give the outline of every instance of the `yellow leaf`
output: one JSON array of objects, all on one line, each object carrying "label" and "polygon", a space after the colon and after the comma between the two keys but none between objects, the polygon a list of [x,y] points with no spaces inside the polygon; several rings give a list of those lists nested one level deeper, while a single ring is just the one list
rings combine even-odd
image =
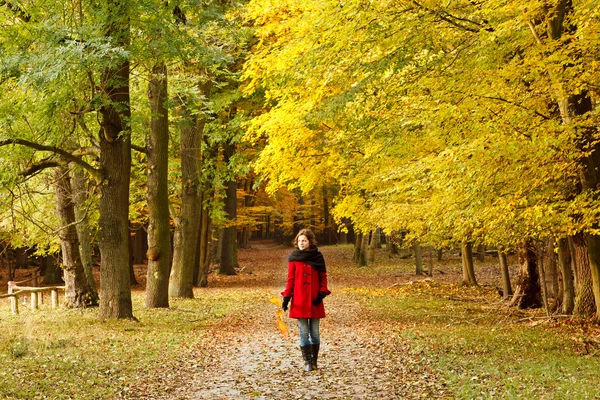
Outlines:
[{"label": "yellow leaf", "polygon": [[270,301],[271,302],[279,307],[282,307],[282,304],[280,299],[278,298],[271,298]]}]

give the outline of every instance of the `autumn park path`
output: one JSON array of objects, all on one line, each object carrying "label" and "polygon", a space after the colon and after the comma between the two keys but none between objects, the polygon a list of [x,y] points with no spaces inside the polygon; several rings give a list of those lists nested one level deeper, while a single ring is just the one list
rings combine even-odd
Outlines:
[{"label": "autumn park path", "polygon": [[255,243],[252,249],[241,251],[239,262],[242,269],[236,277],[217,277],[214,290],[224,290],[241,299],[252,299],[242,313],[221,319],[202,343],[203,362],[188,382],[176,390],[176,397],[183,399],[316,399],[396,399],[452,397],[449,392],[432,373],[427,361],[408,351],[409,344],[396,339],[398,335],[389,335],[398,327],[376,320],[346,293],[364,286],[374,287],[378,284],[344,275],[344,265],[348,264],[351,249],[323,248],[328,267],[331,296],[326,299],[327,317],[321,323],[321,351],[318,371],[308,373],[302,372],[302,361],[297,341],[297,326],[295,320],[283,318],[290,331],[290,338],[283,337],[275,322],[276,306],[268,300],[274,297],[279,298],[286,279],[286,258],[289,250],[270,243]]}]

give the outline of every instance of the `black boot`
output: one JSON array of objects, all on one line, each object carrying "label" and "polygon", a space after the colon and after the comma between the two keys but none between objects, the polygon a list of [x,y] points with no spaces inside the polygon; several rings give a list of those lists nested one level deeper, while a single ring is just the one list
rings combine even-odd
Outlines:
[{"label": "black boot", "polygon": [[313,370],[317,370],[317,362],[320,345],[321,344],[313,344],[311,345],[312,359],[312,368]]},{"label": "black boot", "polygon": [[312,370],[312,352],[311,345],[305,345],[307,346],[302,346],[300,347],[304,361],[304,371],[308,372]]}]

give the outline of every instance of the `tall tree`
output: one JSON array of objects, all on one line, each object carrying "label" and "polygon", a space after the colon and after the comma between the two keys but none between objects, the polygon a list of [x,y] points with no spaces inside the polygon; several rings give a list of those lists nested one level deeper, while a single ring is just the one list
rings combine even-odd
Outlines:
[{"label": "tall tree", "polygon": [[171,257],[170,244],[169,201],[168,196],[169,126],[167,102],[168,98],[168,87],[167,68],[165,62],[160,62],[153,66],[150,77],[148,95],[151,105],[151,126],[147,149],[148,155],[148,175],[147,196],[149,220],[148,233],[148,262],[145,305],[149,308],[169,307],[169,281]]},{"label": "tall tree", "polygon": [[[101,254],[100,285],[101,296],[99,314],[100,318],[133,318],[129,274],[129,232],[128,221],[129,199],[129,184],[131,164],[130,123],[131,114],[129,89],[130,63],[125,54],[116,58],[112,65],[108,66],[102,75],[101,84],[103,100],[100,110],[101,122],[101,131],[99,136],[100,150],[100,167],[104,175],[103,183],[100,188],[98,242]],[[114,44],[127,51],[130,44],[130,14],[131,8],[128,0],[108,0],[101,9],[105,16],[104,25],[106,36],[112,38]]]},{"label": "tall tree", "polygon": [[84,271],[84,267],[80,255],[78,234],[77,232],[71,182],[69,170],[65,167],[55,168],[56,208],[59,217],[60,227],[60,236],[62,252],[62,269],[63,267],[66,286],[65,293],[67,306],[79,308],[90,306],[94,306],[98,304],[98,298],[94,288],[90,285]]}]

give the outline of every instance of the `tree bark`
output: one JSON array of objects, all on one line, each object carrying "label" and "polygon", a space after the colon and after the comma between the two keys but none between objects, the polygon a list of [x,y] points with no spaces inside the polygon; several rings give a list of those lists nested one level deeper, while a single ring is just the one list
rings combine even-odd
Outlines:
[{"label": "tree bark", "polygon": [[[131,165],[130,128],[129,59],[123,58],[118,64],[106,69],[102,78],[102,86],[106,97],[100,111],[102,127],[100,138],[100,166],[105,178],[100,188],[98,242],[101,254],[100,287],[101,293],[99,315],[100,319],[111,318],[133,318],[129,273],[129,230],[128,223],[130,171]],[[130,23],[128,1],[109,0],[104,4],[106,15],[106,36],[113,38],[115,44],[128,50],[130,42]]]},{"label": "tree bark", "polygon": [[[54,285],[63,284],[64,282],[62,278],[62,269],[56,265],[55,256],[50,254],[46,254],[42,259],[41,274],[44,278],[42,284],[50,285]],[[9,275],[9,281],[13,279]]]},{"label": "tree bark", "polygon": [[62,267],[64,271],[66,306],[74,308],[81,308],[90,306],[94,306],[98,304],[98,298],[94,289],[89,285],[80,256],[79,249],[79,242],[77,233],[74,206],[72,199],[72,192],[68,169],[64,167],[57,167],[55,170],[56,208],[58,214],[60,226],[59,234],[61,243],[62,255]]},{"label": "tree bark", "polygon": [[511,306],[517,306],[522,309],[527,308],[538,308],[542,306],[541,290],[537,265],[537,260],[536,253],[531,244],[528,242],[519,248],[518,257],[520,268],[519,274],[516,280],[515,288],[513,297],[510,303]]},{"label": "tree bark", "polygon": [[510,298],[513,294],[510,278],[509,268],[506,253],[505,253],[499,249],[498,252],[500,267],[501,276],[503,292],[503,298],[506,299]]},{"label": "tree bark", "polygon": [[189,250],[197,247],[201,212],[203,207],[199,179],[201,154],[203,123],[182,104],[182,121],[180,125],[181,147],[181,168],[182,174],[181,205],[180,212],[176,219],[173,266],[169,291],[171,296],[193,298],[194,273],[197,268],[195,253]]},{"label": "tree bark", "polygon": [[[597,124],[587,127],[581,127],[577,129],[576,145],[583,155],[579,161],[581,168],[580,179],[582,191],[591,191],[595,197],[599,196],[595,193],[600,187],[600,144],[597,139],[598,131]],[[551,76],[553,79],[554,89],[557,94],[557,102],[562,120],[565,125],[574,125],[574,119],[584,115],[594,110],[594,104],[588,90],[577,88],[578,94],[565,93],[562,76]],[[564,26],[565,17],[573,12],[572,0],[558,0],[551,8],[549,7],[546,13],[549,17],[547,21],[546,31],[550,40],[559,41],[564,30],[569,29],[573,30],[577,28],[574,24]],[[592,285],[591,289],[594,299],[594,309],[600,309],[600,236],[591,234],[586,237],[585,245],[588,255],[586,264],[589,265],[590,277]],[[586,315],[589,311],[590,306],[584,306],[585,310],[580,310]],[[600,224],[596,222],[592,224],[592,228],[597,230]],[[575,309],[576,314],[578,310],[577,303]],[[583,257],[579,255],[580,259],[583,263]]]},{"label": "tree bark", "polygon": [[353,257],[353,261],[358,262],[360,261],[360,257],[362,241],[363,234],[359,232],[356,236],[354,247]]},{"label": "tree bark", "polygon": [[146,286],[145,307],[150,308],[164,308],[169,307],[169,284],[170,264],[171,260],[168,188],[169,126],[167,101],[168,97],[168,87],[167,68],[164,62],[154,65],[150,79],[148,93],[151,106],[151,124],[150,135],[147,148],[148,154],[148,174],[147,193],[148,215],[148,262]]},{"label": "tree bark", "polygon": [[413,249],[415,256],[416,271],[416,275],[420,275],[419,276],[424,274],[423,265],[422,249],[419,243],[415,242],[413,245]]},{"label": "tree bark", "polygon": [[87,191],[85,187],[86,180],[82,171],[76,167],[72,172],[72,177],[73,199],[76,219],[77,223],[76,227],[78,236],[80,253],[85,275],[91,289],[96,293],[96,283],[93,274],[93,260],[92,241],[90,231],[88,214],[85,205],[87,198]]},{"label": "tree bark", "polygon": [[227,183],[225,203],[224,209],[228,217],[228,222],[232,226],[223,227],[222,231],[220,263],[219,273],[227,275],[235,275],[235,268],[238,266],[237,261],[237,229],[233,222],[236,217],[236,191],[237,185],[235,179]]},{"label": "tree bark", "polygon": [[480,262],[484,262],[485,260],[485,250],[486,250],[485,246],[480,244],[480,245],[477,246],[477,252],[476,250],[477,256],[477,260]]},{"label": "tree bark", "polygon": [[368,245],[369,241],[369,234],[367,233],[362,234],[358,263],[360,267],[364,267],[368,265],[367,254]]},{"label": "tree bark", "polygon": [[558,265],[561,271],[563,288],[562,293],[562,313],[568,315],[572,314],[574,309],[575,295],[574,281],[571,258],[571,252],[569,248],[568,239],[563,238],[558,240],[558,245],[559,249],[558,256]]},{"label": "tree bark", "polygon": [[585,239],[582,234],[576,234],[570,241],[572,267],[575,272],[575,278],[576,294],[573,315],[582,318],[588,318],[593,316],[597,309],[595,303],[592,278],[591,273],[588,252],[585,245]]},{"label": "tree bark", "polygon": [[133,264],[142,264],[146,259],[146,254],[148,250],[148,246],[147,227],[141,225],[134,227],[133,246]]},{"label": "tree bark", "polygon": [[377,233],[376,235],[377,230],[372,230],[370,236],[369,245],[367,251],[367,262],[372,264],[375,260],[375,251],[377,247]]},{"label": "tree bark", "polygon": [[468,242],[463,242],[461,249],[462,259],[463,279],[463,283],[470,286],[473,285],[478,286],[475,276],[472,249],[472,243]]},{"label": "tree bark", "polygon": [[555,245],[553,240],[549,239],[544,241],[544,268],[546,276],[546,280],[547,294],[549,298],[556,299],[558,295],[559,290],[558,289],[559,284],[558,280],[557,261],[557,255],[554,250]]},{"label": "tree bark", "polygon": [[[235,224],[237,201],[236,193],[237,189],[237,183],[235,178],[231,178],[226,184],[226,196],[224,200],[224,210],[228,217],[227,225],[221,230],[220,257],[220,264],[219,273],[226,275],[235,275],[235,269],[238,265],[237,258],[237,228]],[[227,165],[235,152],[235,143],[227,142],[223,150],[224,163]]]}]

